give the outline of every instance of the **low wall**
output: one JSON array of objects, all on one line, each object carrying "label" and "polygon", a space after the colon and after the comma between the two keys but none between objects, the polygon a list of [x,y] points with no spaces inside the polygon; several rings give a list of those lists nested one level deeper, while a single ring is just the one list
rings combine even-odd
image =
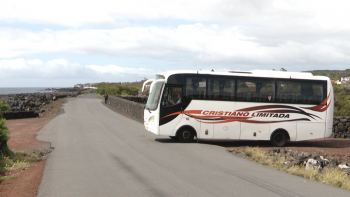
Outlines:
[{"label": "low wall", "polygon": [[[109,100],[111,104],[115,106],[120,110],[142,121],[143,121],[143,117],[145,104],[143,104],[145,100],[147,100],[148,99],[137,97],[125,97],[109,96]],[[333,124],[333,130],[332,134],[329,138],[350,138],[350,117],[334,117]],[[141,101],[143,103],[137,103]]]},{"label": "low wall", "polygon": [[331,137],[336,138],[350,138],[350,117],[334,117],[333,122],[333,132],[331,136]]},{"label": "low wall", "polygon": [[6,95],[0,95],[0,100],[5,104],[9,105],[9,109],[2,114],[5,119],[13,119],[32,118],[39,117],[40,113],[44,112],[45,106],[58,99],[68,97],[76,97],[81,93],[81,89],[70,88],[72,89],[66,88],[56,89],[56,92],[40,93],[42,92],[36,93],[10,94]]},{"label": "low wall", "polygon": [[111,94],[108,98],[109,101],[111,105],[115,106],[118,109],[132,116],[133,117],[138,119],[142,121],[143,123],[144,115],[144,110],[145,104],[127,100],[127,98],[123,99],[125,98],[117,96],[111,96]]}]

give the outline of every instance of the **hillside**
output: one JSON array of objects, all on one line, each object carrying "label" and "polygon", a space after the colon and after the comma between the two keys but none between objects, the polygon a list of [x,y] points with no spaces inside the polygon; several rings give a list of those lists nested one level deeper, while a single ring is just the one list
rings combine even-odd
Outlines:
[{"label": "hillside", "polygon": [[310,72],[315,76],[327,76],[331,79],[333,80],[337,80],[341,77],[350,77],[350,69],[345,69],[347,70],[322,70],[306,71],[302,71],[305,72]]}]

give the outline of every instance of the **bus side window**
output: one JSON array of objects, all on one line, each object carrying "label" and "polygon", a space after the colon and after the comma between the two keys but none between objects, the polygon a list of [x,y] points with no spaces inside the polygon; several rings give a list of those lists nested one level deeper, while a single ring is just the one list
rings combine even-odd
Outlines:
[{"label": "bus side window", "polygon": [[287,82],[281,81],[279,82],[277,82],[277,102],[286,103],[298,103],[301,98],[300,97],[300,83],[285,81]]},{"label": "bus side window", "polygon": [[185,81],[186,81],[185,88],[185,92],[184,99],[205,99],[206,91],[206,78],[202,77],[187,77]]},{"label": "bus side window", "polygon": [[286,103],[312,104],[317,104],[322,103],[324,91],[323,93],[324,88],[322,83],[318,83],[307,81],[280,81],[278,82],[277,83],[277,102]]},{"label": "bus side window", "polygon": [[208,80],[208,99],[215,100],[233,100],[234,96],[234,87],[235,81],[231,78],[221,78],[209,77]]},{"label": "bus side window", "polygon": [[170,106],[181,103],[182,101],[182,88],[178,87],[166,87],[164,90],[163,97],[161,103],[161,105],[167,107],[165,106]]},{"label": "bus side window", "polygon": [[238,80],[237,96],[237,100],[241,101],[258,102],[270,102],[274,101],[275,87],[275,82],[271,80],[253,79],[250,79],[246,80]]},{"label": "bus side window", "polygon": [[178,87],[173,87],[169,88],[172,90],[170,92],[172,96],[171,97],[169,101],[170,104],[173,105],[180,104],[182,101],[182,88]]}]

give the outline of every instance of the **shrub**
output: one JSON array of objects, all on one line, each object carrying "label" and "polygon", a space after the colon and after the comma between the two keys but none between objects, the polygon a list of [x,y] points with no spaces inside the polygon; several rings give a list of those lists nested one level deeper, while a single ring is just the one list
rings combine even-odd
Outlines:
[{"label": "shrub", "polygon": [[132,86],[128,86],[124,84],[103,83],[102,83],[96,85],[97,88],[95,92],[101,95],[107,94],[110,95],[136,95],[140,89],[139,87]]},{"label": "shrub", "polygon": [[9,107],[7,104],[3,104],[2,100],[1,102],[0,100],[0,154],[3,156],[12,156],[13,153],[9,149],[7,146],[7,142],[9,138],[8,135],[9,131],[7,127],[5,125],[5,120],[3,117],[3,112],[9,109]]},{"label": "shrub", "polygon": [[350,116],[350,110],[349,95],[345,95],[345,91],[348,90],[344,87],[338,86],[340,85],[333,84],[334,94],[334,116]]}]

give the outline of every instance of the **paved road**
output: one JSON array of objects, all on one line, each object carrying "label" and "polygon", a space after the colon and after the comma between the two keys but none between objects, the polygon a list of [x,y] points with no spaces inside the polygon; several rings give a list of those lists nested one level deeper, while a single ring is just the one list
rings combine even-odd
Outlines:
[{"label": "paved road", "polygon": [[180,144],[166,137],[159,137],[147,132],[142,124],[119,114],[106,107],[95,95],[91,94],[76,98],[69,98],[63,107],[64,112],[48,124],[39,132],[37,139],[50,142],[55,149],[50,154],[47,161],[42,181],[38,192],[38,196],[174,196],[285,196],[349,196],[350,192],[274,170],[251,162],[227,152],[223,147],[202,143]]}]

